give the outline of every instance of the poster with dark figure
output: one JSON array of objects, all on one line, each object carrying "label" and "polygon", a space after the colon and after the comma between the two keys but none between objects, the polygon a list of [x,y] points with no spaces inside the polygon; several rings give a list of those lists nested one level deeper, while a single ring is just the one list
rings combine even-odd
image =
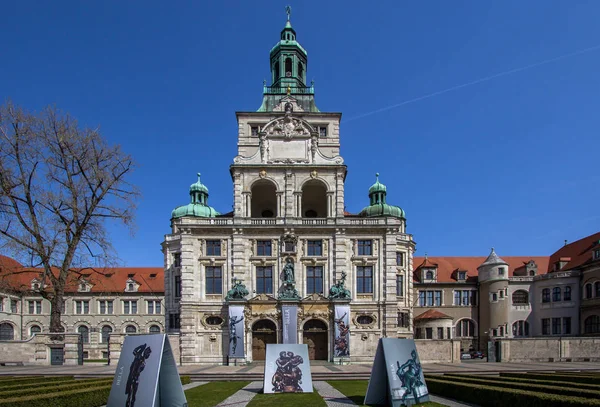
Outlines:
[{"label": "poster with dark figure", "polygon": [[349,320],[350,310],[348,305],[335,305],[335,315],[334,319],[335,327],[334,352],[334,357],[350,357],[350,343],[349,345],[350,329]]},{"label": "poster with dark figure", "polygon": [[395,407],[408,406],[429,401],[428,391],[416,348],[414,340],[408,339],[383,338],[379,341],[364,404],[381,404]]},{"label": "poster with dark figure", "polygon": [[145,343],[135,348],[133,352],[134,358],[130,366],[129,373],[125,389],[125,393],[127,394],[126,407],[135,407],[136,396],[139,384],[140,376],[146,365],[146,359],[150,358],[152,352],[151,348]]},{"label": "poster with dark figure", "polygon": [[267,344],[264,381],[263,388],[264,393],[313,392],[312,379],[308,355],[308,346],[305,344]]},{"label": "poster with dark figure", "polygon": [[229,319],[228,323],[229,329],[229,357],[244,357],[245,352],[244,351],[244,306],[229,306]]},{"label": "poster with dark figure", "polygon": [[126,336],[122,346],[112,386],[106,407],[187,407],[187,401],[183,389],[168,337],[164,334]]}]

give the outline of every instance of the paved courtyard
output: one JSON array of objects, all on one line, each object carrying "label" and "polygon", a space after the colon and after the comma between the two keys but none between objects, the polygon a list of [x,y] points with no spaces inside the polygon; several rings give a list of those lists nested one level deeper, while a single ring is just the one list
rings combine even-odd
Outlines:
[{"label": "paved courtyard", "polygon": [[[600,371],[600,363],[590,362],[546,362],[524,363],[489,363],[482,361],[469,361],[461,363],[435,363],[422,365],[425,373],[486,373],[528,371],[566,371],[591,370]],[[0,375],[110,375],[114,374],[116,366],[98,365],[87,364],[82,366],[41,366],[37,365],[25,366],[0,366]],[[183,375],[215,375],[246,374],[251,375],[262,374],[264,370],[264,363],[254,363],[249,365],[237,366],[178,366],[179,373]],[[368,375],[371,370],[371,365],[337,365],[322,362],[311,364],[311,371],[313,375],[327,375],[334,379],[336,373],[346,374],[350,373]]]}]

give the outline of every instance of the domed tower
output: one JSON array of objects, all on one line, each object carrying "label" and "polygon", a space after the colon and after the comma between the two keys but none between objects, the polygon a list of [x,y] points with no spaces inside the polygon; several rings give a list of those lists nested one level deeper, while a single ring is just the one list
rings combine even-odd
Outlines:
[{"label": "domed tower", "polygon": [[379,172],[376,175],[376,181],[369,189],[370,205],[364,208],[359,214],[359,216],[370,217],[389,216],[401,219],[404,221],[406,220],[404,210],[397,206],[387,204],[386,201],[387,190],[386,186],[379,181]]},{"label": "domed tower", "polygon": [[501,338],[507,336],[508,322],[510,302],[508,298],[508,292],[509,276],[508,263],[499,257],[492,247],[491,252],[484,262],[478,268],[478,278],[480,285],[480,322],[479,331],[481,339],[485,342],[491,338]]},{"label": "domed tower", "polygon": [[220,215],[216,210],[208,205],[208,189],[205,185],[201,183],[200,177],[200,173],[198,173],[198,181],[190,186],[189,194],[191,202],[186,205],[178,207],[172,211],[171,219],[179,218],[187,216],[200,217],[214,217]]}]

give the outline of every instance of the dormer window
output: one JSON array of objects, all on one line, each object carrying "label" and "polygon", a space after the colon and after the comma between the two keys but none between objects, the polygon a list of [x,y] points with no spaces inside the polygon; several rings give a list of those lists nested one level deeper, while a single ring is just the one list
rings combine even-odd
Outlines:
[{"label": "dormer window", "polygon": [[130,278],[130,279],[127,280],[125,290],[127,292],[137,292],[138,290],[138,285],[135,281]]},{"label": "dormer window", "polygon": [[593,259],[596,260],[600,259],[600,249],[595,249],[593,253]]},{"label": "dormer window", "polygon": [[129,283],[128,286],[128,291],[132,291],[134,290],[134,286],[133,283]]},{"label": "dormer window", "polygon": [[80,282],[78,286],[78,291],[81,292],[87,292],[89,291],[89,287],[88,283],[84,280],[80,281]]},{"label": "dormer window", "polygon": [[425,279],[427,280],[431,280],[434,279],[434,274],[432,270],[428,270],[427,272],[426,270],[426,275]]},{"label": "dormer window", "polygon": [[460,281],[465,281],[467,276],[467,272],[465,271],[458,271],[457,275],[457,279]]}]

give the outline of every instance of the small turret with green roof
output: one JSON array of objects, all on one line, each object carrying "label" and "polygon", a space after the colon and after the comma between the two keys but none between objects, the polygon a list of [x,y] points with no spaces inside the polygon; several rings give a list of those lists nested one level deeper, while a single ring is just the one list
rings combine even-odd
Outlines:
[{"label": "small turret with green roof", "polygon": [[208,196],[208,189],[205,185],[201,183],[200,177],[200,173],[198,173],[198,178],[197,182],[191,185],[189,191],[191,202],[186,205],[178,207],[172,211],[172,219],[188,216],[199,217],[215,217],[221,214],[207,204]]},{"label": "small turret with green roof", "polygon": [[379,173],[376,174],[376,181],[369,189],[370,205],[364,208],[358,215],[368,217],[387,216],[396,217],[401,219],[405,219],[405,212],[400,207],[387,204],[386,199],[387,190],[386,186],[379,181]]}]

